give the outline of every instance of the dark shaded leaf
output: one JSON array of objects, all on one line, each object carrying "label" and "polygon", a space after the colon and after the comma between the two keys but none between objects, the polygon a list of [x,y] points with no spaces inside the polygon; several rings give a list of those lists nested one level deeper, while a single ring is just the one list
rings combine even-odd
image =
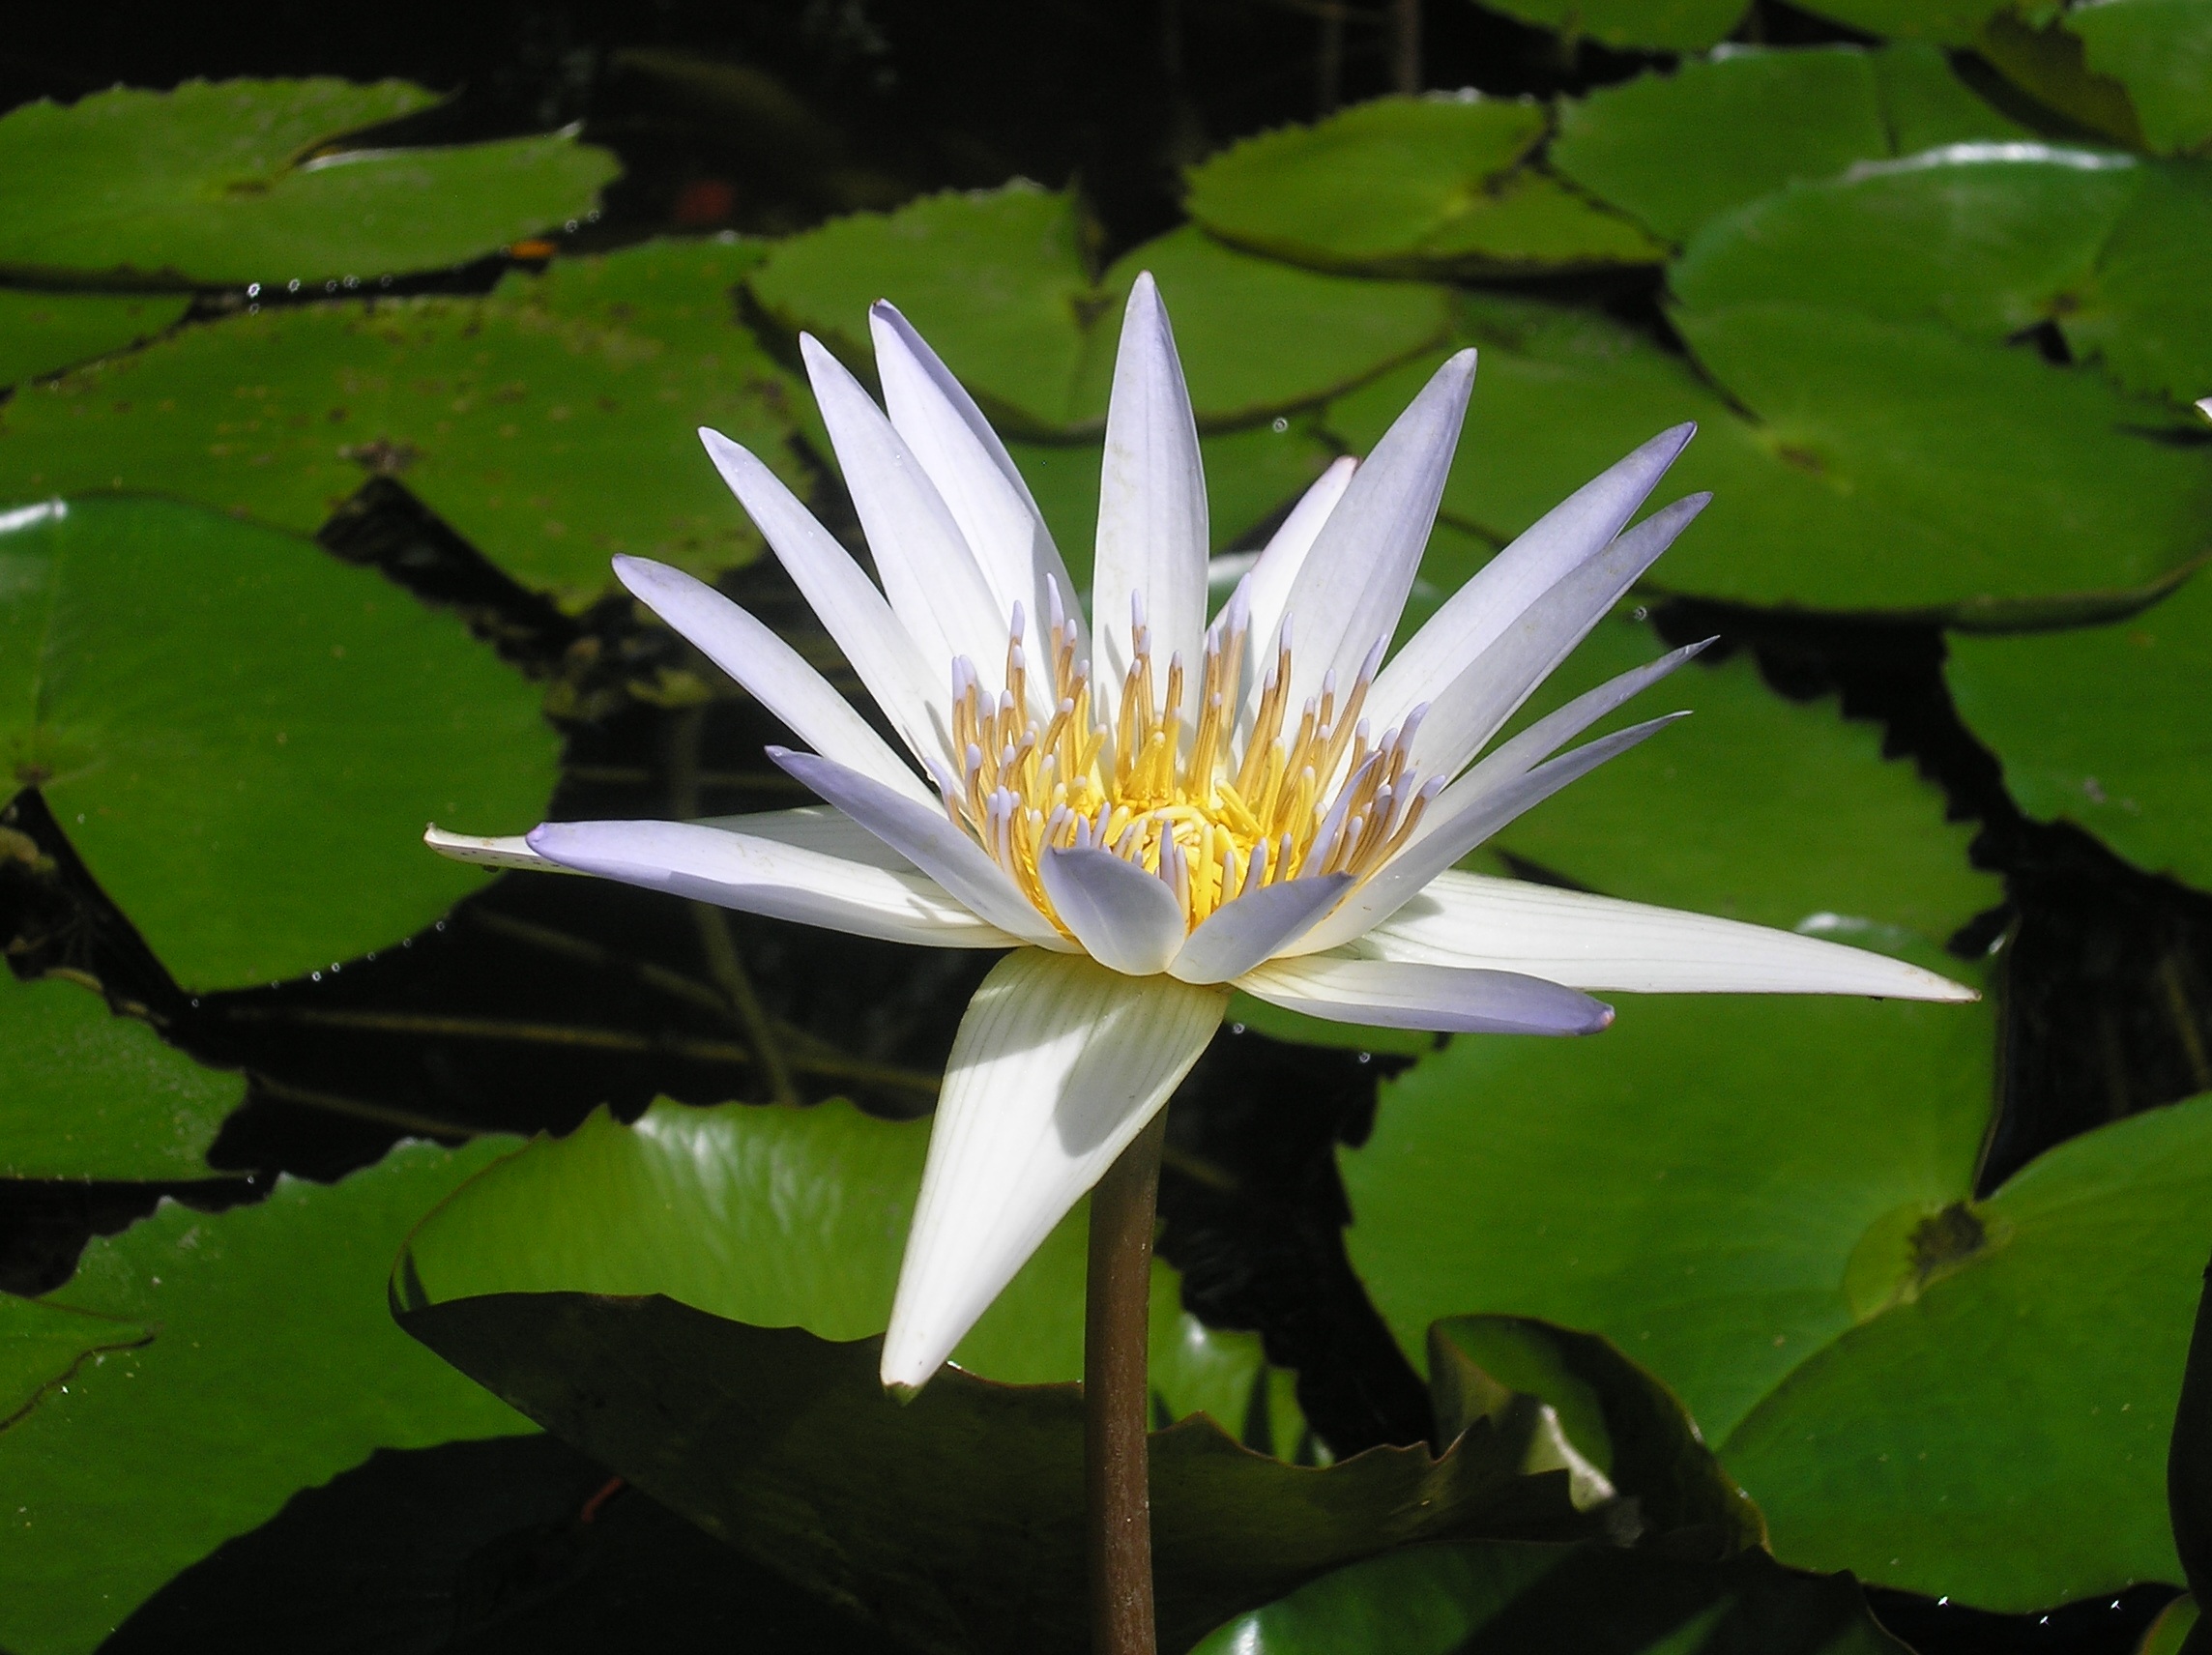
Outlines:
[{"label": "dark shaded leaf", "polygon": [[182,318],[191,301],[183,296],[58,294],[0,289],[0,385],[12,385],[28,378],[50,374],[115,352],[166,331]]}]

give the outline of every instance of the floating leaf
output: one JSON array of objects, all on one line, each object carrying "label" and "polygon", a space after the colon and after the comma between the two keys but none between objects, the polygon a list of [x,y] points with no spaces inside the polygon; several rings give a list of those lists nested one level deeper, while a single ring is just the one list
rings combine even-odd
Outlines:
[{"label": "floating leaf", "polygon": [[526,1429],[524,1421],[414,1346],[391,1324],[382,1277],[403,1234],[424,1207],[506,1147],[491,1141],[455,1153],[416,1144],[332,1187],[280,1178],[265,1203],[212,1217],[170,1204],[118,1237],[92,1241],[73,1281],[39,1304],[144,1323],[152,1341],[85,1368],[0,1435],[0,1481],[8,1490],[8,1544],[0,1550],[0,1644],[40,1655],[86,1652],[177,1570],[272,1517],[296,1491],[321,1483],[383,1447],[419,1445]]},{"label": "floating leaf", "polygon": [[610,556],[628,551],[709,572],[749,559],[761,542],[699,450],[693,428],[710,423],[759,451],[798,482],[799,466],[784,450],[792,384],[736,321],[730,289],[758,251],[741,244],[660,242],[590,260],[559,261],[545,277],[511,275],[488,301],[428,299],[273,310],[185,330],[158,345],[17,394],[0,424],[0,498],[115,489],[170,494],[308,533],[371,476],[393,476],[518,581],[582,597],[604,590]]},{"label": "floating leaf", "polygon": [[2190,1636],[2198,1623],[2199,1616],[2196,1601],[2192,1595],[2185,1594],[2170,1602],[2158,1615],[2136,1647],[2133,1655],[2200,1655],[2189,1648]]},{"label": "floating leaf", "polygon": [[2017,86],[2060,116],[2064,122],[2105,135],[2132,149],[2144,148],[2144,134],[2124,85],[2089,68],[2081,41],[2066,28],[2057,7],[2038,7],[2027,16],[2008,6],[1988,16],[1972,44],[1979,55]]},{"label": "floating leaf", "polygon": [[1548,126],[1541,105],[1464,96],[1389,97],[1353,106],[1310,128],[1287,127],[1237,143],[1191,170],[1187,207],[1196,221],[1227,241],[1277,258],[1324,269],[1400,275],[1471,275],[1654,262],[1665,251],[1628,221],[1588,202],[1524,161]]},{"label": "floating leaf", "polygon": [[2168,1498],[2175,1546],[2192,1590],[2182,1632],[2197,1621],[2196,1603],[2212,1594],[2212,1291],[2201,1292],[2177,1404],[2168,1468]]},{"label": "floating leaf", "polygon": [[1609,1548],[1460,1543],[1414,1548],[1348,1566],[1219,1628],[1190,1655],[1450,1655],[1478,1650],[1603,1650],[1608,1655],[1728,1655],[1756,1649],[1760,1655],[1906,1655],[1906,1648],[1878,1626],[1852,1582],[1787,1571],[1757,1551],[1715,1565]]},{"label": "floating leaf", "polygon": [[2014,1177],[1987,1203],[1949,1208],[1940,1223],[1890,1240],[1902,1276],[1896,1292],[1795,1372],[1729,1435],[1722,1457],[1766,1512],[1778,1556],[1815,1567],[1848,1566],[1879,1582],[2013,1611],[2036,1609],[2141,1582],[2182,1580],[2167,1512],[2166,1468],[2190,1324],[2212,1242],[2212,1097],[2130,1117],[2059,1145]]},{"label": "floating leaf", "polygon": [[172,502],[124,499],[57,503],[0,517],[0,732],[13,783],[39,786],[96,878],[181,981],[198,988],[286,978],[400,940],[481,882],[480,873],[425,854],[419,839],[426,820],[526,821],[544,805],[554,775],[557,740],[538,713],[537,689],[468,637],[461,624],[299,538]]},{"label": "floating leaf", "polygon": [[99,996],[62,979],[25,983],[0,979],[0,1177],[161,1181],[208,1176],[205,1153],[226,1115],[242,1100],[239,1077],[205,1068],[164,1044],[145,1023],[113,1014]]},{"label": "floating leaf", "polygon": [[1615,48],[1655,48],[1671,50],[1703,50],[1732,35],[1746,11],[1744,0],[1481,0],[1487,9],[1579,39],[1586,38]]},{"label": "floating leaf", "polygon": [[[1186,226],[1124,254],[1094,285],[1084,261],[1075,201],[1067,195],[1016,185],[993,193],[936,195],[888,215],[860,213],[778,244],[747,286],[781,326],[812,331],[856,366],[871,363],[866,307],[880,297],[892,299],[1011,435],[1061,436],[1102,429],[1123,299],[1139,271],[1152,271],[1175,319],[1179,346],[1201,424],[1238,425],[1316,402],[1437,340],[1446,326],[1444,291],[1418,283],[1366,281],[1304,271],[1236,251]],[[1286,337],[1302,341],[1295,352],[1279,348]]]},{"label": "floating leaf", "polygon": [[48,1392],[58,1390],[86,1362],[143,1343],[152,1336],[151,1330],[135,1322],[79,1311],[45,1302],[0,1293],[0,1432],[15,1422]]},{"label": "floating leaf", "polygon": [[1685,62],[1669,74],[1651,73],[1563,105],[1550,160],[1564,175],[1678,243],[1714,215],[1797,181],[1826,178],[1855,163],[1965,139],[2023,137],[2028,134],[1969,93],[1930,46],[1905,45],[1875,51],[1849,46],[1732,51],[1724,57]]},{"label": "floating leaf", "polygon": [[1946,677],[1965,721],[2003,763],[2006,790],[2032,817],[2073,820],[2144,869],[2212,889],[2212,847],[2205,827],[2212,814],[2212,710],[2203,691],[2212,681],[2212,584],[2200,574],[2142,615],[2100,627],[1998,637],[1958,636],[1950,641]]},{"label": "floating leaf", "polygon": [[435,100],[421,88],[391,80],[365,86],[321,78],[290,81],[189,81],[167,93],[116,88],[63,106],[43,101],[18,107],[0,122],[0,269],[122,274],[204,284],[283,283],[366,277],[453,265],[589,212],[619,168],[607,152],[575,143],[573,131],[447,148],[347,149],[342,135],[422,108]]},{"label": "floating leaf", "polygon": [[2118,81],[2125,89],[2149,147],[2164,154],[2200,153],[2212,136],[2212,18],[2197,0],[2099,0],[2098,4],[2078,6],[2066,13],[2065,28],[2081,41],[2088,70]]},{"label": "floating leaf", "polygon": [[[1076,1385],[1009,1386],[946,1370],[907,1406],[889,1401],[879,1381],[880,1339],[833,1345],[799,1327],[751,1327],[667,1300],[538,1292],[401,1305],[400,1324],[451,1361],[666,1504],[831,1601],[869,1615],[924,1649],[975,1653],[1078,1650],[1086,1635],[1082,1521],[1082,1402]],[[1565,1538],[1588,1526],[1567,1503],[1564,1473],[1522,1476],[1493,1433],[1477,1427],[1439,1462],[1424,1448],[1377,1448],[1324,1470],[1295,1468],[1238,1447],[1210,1421],[1198,1418],[1151,1436],[1150,1500],[1161,1646],[1179,1649],[1222,1618],[1351,1557],[1423,1539],[1505,1533]]]},{"label": "floating leaf", "polygon": [[0,288],[0,385],[13,385],[30,377],[46,375],[126,348],[166,331],[180,320],[191,302],[180,296],[62,294]]}]

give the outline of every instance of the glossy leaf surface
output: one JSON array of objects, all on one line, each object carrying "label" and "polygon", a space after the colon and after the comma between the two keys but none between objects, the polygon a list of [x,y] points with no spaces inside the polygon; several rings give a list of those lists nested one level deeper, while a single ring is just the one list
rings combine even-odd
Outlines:
[{"label": "glossy leaf surface", "polygon": [[31,377],[50,374],[128,347],[164,332],[183,316],[190,302],[182,296],[64,294],[0,289],[0,385],[13,385]]},{"label": "glossy leaf surface", "polygon": [[0,599],[0,727],[13,784],[39,786],[96,877],[182,983],[197,988],[275,981],[399,941],[481,882],[480,873],[425,854],[419,841],[425,821],[509,823],[533,819],[549,794],[557,746],[534,687],[469,636],[458,618],[431,612],[371,572],[344,566],[311,542],[170,501],[87,500],[14,512],[0,537],[9,583]]},{"label": "glossy leaf surface", "polygon": [[102,1366],[107,1354],[144,1343],[152,1331],[139,1323],[8,1294],[0,1294],[0,1432],[15,1422],[49,1392],[58,1392],[87,1361]]},{"label": "glossy leaf surface", "polygon": [[373,277],[455,264],[589,213],[618,167],[607,152],[575,143],[572,131],[438,149],[348,149],[342,136],[423,107],[435,100],[421,88],[392,79],[364,87],[334,79],[186,82],[167,93],[119,88],[88,96],[66,107],[43,101],[13,110],[0,130],[0,269],[116,273],[202,284],[286,283]]}]

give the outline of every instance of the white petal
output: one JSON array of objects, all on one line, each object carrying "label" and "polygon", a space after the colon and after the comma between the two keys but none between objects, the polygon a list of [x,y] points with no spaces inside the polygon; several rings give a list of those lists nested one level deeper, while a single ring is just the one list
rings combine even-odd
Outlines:
[{"label": "white petal", "polygon": [[715,432],[703,428],[698,433],[717,470],[755,523],[812,609],[900,736],[919,759],[945,761],[950,726],[950,662],[927,668],[884,596],[850,556],[779,479],[750,452]]},{"label": "white petal", "polygon": [[1095,849],[1047,849],[1039,864],[1040,877],[1056,912],[1091,957],[1114,971],[1134,976],[1161,973],[1181,945],[1187,931],[1183,912],[1175,894],[1159,877],[1107,851]]},{"label": "white petal", "polygon": [[1597,739],[1528,771],[1507,772],[1486,761],[1438,797],[1422,825],[1424,830],[1294,945],[1296,953],[1314,953],[1349,943],[1387,917],[1434,879],[1512,820],[1596,767],[1685,715],[1677,712]]},{"label": "white petal", "polygon": [[852,861],[906,873],[917,872],[913,862],[849,817],[829,805],[811,805],[777,811],[704,818],[699,825],[766,839]]},{"label": "white petal", "polygon": [[833,687],[790,646],[741,606],[688,573],[647,560],[618,555],[613,561],[615,572],[631,594],[707,655],[809,746],[842,764],[920,800],[932,798],[930,790]]},{"label": "white petal", "polygon": [[983,671],[996,675],[1004,657],[1010,610],[1001,607],[975,555],[924,468],[857,379],[809,334],[800,334],[801,354],[851,497],[892,610],[927,663],[943,662],[947,672],[954,656],[967,655]]},{"label": "white petal", "polygon": [[1268,963],[1242,976],[1237,986],[1270,1003],[1323,1019],[1392,1028],[1459,1032],[1582,1034],[1603,1030],[1614,1018],[1611,1008],[1575,990],[1542,978],[1507,972],[1319,955]]},{"label": "white petal", "polygon": [[542,824],[528,836],[531,848],[561,867],[742,911],[892,942],[948,947],[1007,947],[1019,941],[977,917],[930,880],[699,824],[647,820]]},{"label": "white petal", "polygon": [[1592,724],[1707,649],[1716,640],[1709,638],[1678,649],[1650,662],[1621,674],[1582,694],[1533,723],[1494,750],[1485,761],[1503,772],[1526,772]]},{"label": "white petal", "polygon": [[495,868],[552,873],[566,873],[573,871],[551,861],[532,850],[525,835],[484,836],[454,834],[432,825],[426,828],[423,837],[425,845],[450,859]]},{"label": "white petal", "polygon": [[882,1376],[887,1386],[910,1391],[927,1380],[1035,1249],[1151,1118],[1205,1048],[1221,1020],[1227,994],[1160,977],[1129,978],[1084,957],[1019,950],[999,964],[981,985],[956,1035],[934,1123],[923,1178],[884,1348]]},{"label": "white petal", "polygon": [[771,745],[766,751],[773,762],[906,857],[976,915],[1024,941],[1052,948],[1066,948],[1066,943],[1007,876],[965,832],[954,827],[940,807],[920,804],[826,758]]},{"label": "white petal", "polygon": [[1121,335],[1104,444],[1091,622],[1095,637],[1093,682],[1101,705],[1116,708],[1131,659],[1132,595],[1141,595],[1152,642],[1155,684],[1163,684],[1171,656],[1179,653],[1188,674],[1198,672],[1206,615],[1206,573],[1208,549],[1207,501],[1195,421],[1169,324],[1150,274],[1143,273],[1131,287]]},{"label": "white petal", "polygon": [[1051,612],[1051,593],[1056,589],[1064,612],[1083,629],[1081,599],[1033,497],[1007,451],[975,401],[907,320],[888,302],[878,302],[869,311],[879,371],[890,421],[923,466],[988,579],[1002,616],[1009,616],[1016,600],[1023,604],[1033,635]]},{"label": "white petal", "polygon": [[1257,707],[1265,666],[1273,660],[1278,629],[1291,589],[1316,539],[1351,482],[1358,463],[1353,456],[1344,455],[1335,460],[1303,494],[1239,583],[1230,602],[1240,605],[1247,625],[1246,669],[1239,732],[1249,729],[1251,711]]},{"label": "white petal", "polygon": [[1295,647],[1291,708],[1294,721],[1305,700],[1318,694],[1324,676],[1331,672],[1347,686],[1373,647],[1394,633],[1427,543],[1457,443],[1475,370],[1476,352],[1465,349],[1444,363],[1360,465],[1293,582],[1285,606],[1294,623]]},{"label": "white petal", "polygon": [[1192,931],[1167,970],[1183,981],[1198,983],[1223,982],[1242,975],[1295,941],[1337,902],[1353,883],[1351,875],[1297,878],[1250,891],[1222,906]]},{"label": "white petal", "polygon": [[1627,992],[1849,994],[1930,1001],[1971,1001],[1976,992],[1906,962],[1787,931],[1590,894],[1451,870],[1438,876],[1421,893],[1353,945],[1360,955],[1377,959],[1526,973],[1579,988]]},{"label": "white petal", "polygon": [[1474,755],[1709,502],[1710,494],[1697,494],[1674,503],[1641,523],[1563,577],[1524,612],[1511,627],[1475,656],[1431,704],[1414,739],[1412,766],[1423,775],[1455,775]]},{"label": "white petal", "polygon": [[1487,648],[1533,603],[1574,568],[1611,544],[1696,431],[1692,422],[1663,432],[1593,479],[1522,534],[1455,593],[1391,661],[1376,682],[1369,701],[1380,729],[1399,721],[1413,705],[1434,701],[1473,657]]}]

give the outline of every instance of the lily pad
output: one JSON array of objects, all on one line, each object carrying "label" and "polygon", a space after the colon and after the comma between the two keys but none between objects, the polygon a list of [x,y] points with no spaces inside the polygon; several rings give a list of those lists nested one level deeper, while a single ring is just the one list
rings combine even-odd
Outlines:
[{"label": "lily pad", "polygon": [[117,274],[204,285],[360,278],[453,265],[589,212],[619,168],[610,154],[575,142],[573,131],[462,146],[420,149],[346,149],[343,134],[393,120],[436,101],[422,88],[392,80],[365,86],[320,78],[289,81],[189,81],[167,93],[116,88],[65,106],[43,101],[19,107],[0,121],[0,270]]},{"label": "lily pad", "polygon": [[182,296],[62,294],[0,288],[0,385],[13,385],[27,378],[47,375],[129,347],[168,330],[181,319],[191,301]]},{"label": "lily pad", "polygon": [[1632,223],[1580,196],[1527,161],[1549,125],[1543,107],[1530,102],[1486,100],[1471,95],[1385,98],[1353,106],[1310,128],[1285,128],[1240,141],[1189,173],[1188,212],[1206,229],[1241,247],[1316,268],[1377,274],[1459,276],[1557,270],[1655,262],[1666,251]]},{"label": "lily pad", "polygon": [[800,480],[799,464],[784,451],[793,387],[736,319],[731,290],[758,251],[742,244],[660,242],[590,260],[560,261],[545,277],[514,274],[486,301],[426,299],[271,310],[187,329],[157,345],[21,392],[0,418],[0,499],[107,490],[167,493],[306,534],[372,476],[393,476],[495,563],[523,583],[584,598],[605,589],[611,556],[628,551],[709,572],[748,560],[761,542],[699,450],[693,427],[713,423]]},{"label": "lily pad", "polygon": [[1968,91],[1931,46],[1904,45],[1876,50],[1842,45],[1783,50],[1732,49],[1725,56],[1685,62],[1669,74],[1651,73],[1563,105],[1549,160],[1561,173],[1677,243],[1713,216],[1796,181],[1827,178],[1854,164],[1968,139],[2012,139],[2029,135]]},{"label": "lily pad", "polygon": [[2165,1500],[2167,1459],[2191,1323],[2212,1240],[2212,1098],[2199,1098],[2112,1123],[2052,1148],[1980,1205],[1956,1207],[1938,1237],[1916,1237],[1920,1269],[1905,1290],[1790,1376],[1728,1436],[1722,1457],[1766,1511],[1778,1555],[1814,1567],[1847,1566],[1878,1582],[2009,1611],[2028,1611],[2145,1581],[2182,1582]]},{"label": "lily pad", "polygon": [[59,1391],[86,1361],[102,1362],[106,1354],[142,1344],[152,1336],[151,1330],[139,1323],[0,1293],[0,1432],[15,1421],[50,1391]]},{"label": "lily pad", "polygon": [[481,873],[424,854],[418,840],[425,820],[528,820],[550,795],[558,747],[533,686],[469,637],[460,622],[293,537],[173,502],[125,499],[51,503],[0,517],[0,732],[13,783],[39,786],[90,869],[179,980],[196,988],[270,981],[321,968],[406,936],[481,882]]},{"label": "lily pad", "polygon": [[0,979],[0,1177],[160,1181],[208,1176],[205,1153],[226,1115],[242,1101],[241,1078],[203,1067],[163,1043],[146,1024],[111,1013],[102,998],[68,980],[47,979],[25,983]]},{"label": "lily pad", "polygon": [[1743,0],[1481,0],[1487,9],[1579,39],[1586,38],[1615,48],[1652,48],[1682,51],[1703,50],[1732,35],[1747,8]]},{"label": "lily pad", "polygon": [[1964,720],[2002,761],[2007,791],[2032,817],[2074,821],[2147,871],[2170,875],[2212,890],[2212,846],[2205,826],[2212,817],[2212,711],[2203,690],[2212,681],[2212,584],[2199,573],[2156,606],[2127,621],[2093,628],[2006,636],[1952,638],[1945,674]]},{"label": "lily pad", "polygon": [[1878,1626],[1852,1582],[1788,1571],[1757,1552],[1715,1565],[1609,1548],[1461,1543],[1413,1548],[1348,1566],[1215,1630],[1190,1655],[1438,1655],[1514,1650],[1603,1650],[1609,1655],[1725,1655],[1756,1649],[1761,1655],[1906,1655],[1906,1647]]},{"label": "lily pad", "polygon": [[1438,340],[1447,325],[1445,291],[1415,282],[1366,281],[1296,269],[1232,249],[1189,226],[1134,248],[1094,282],[1084,259],[1077,205],[1071,196],[1019,185],[985,194],[940,194],[888,214],[859,213],[778,244],[748,280],[748,289],[781,327],[811,331],[856,367],[870,363],[866,309],[879,297],[893,300],[1010,435],[1062,436],[1102,430],[1123,300],[1138,272],[1152,271],[1175,319],[1179,346],[1200,422],[1233,427],[1317,402]]},{"label": "lily pad", "polygon": [[121,1235],[90,1244],[72,1282],[39,1305],[116,1319],[151,1329],[152,1341],[85,1366],[0,1435],[0,1481],[8,1488],[8,1544],[0,1550],[0,1644],[34,1655],[87,1652],[168,1578],[225,1540],[267,1522],[296,1491],[322,1483],[381,1448],[413,1446],[527,1430],[526,1422],[413,1345],[391,1324],[383,1279],[393,1248],[423,1208],[508,1146],[493,1141],[457,1152],[414,1144],[333,1187],[281,1178],[265,1203],[212,1217],[170,1204]]},{"label": "lily pad", "polygon": [[2088,70],[2118,81],[2124,87],[2149,147],[2166,154],[2202,153],[2212,135],[2212,21],[2203,7],[2189,0],[2099,0],[2097,4],[2075,7],[2066,14],[2066,29],[2081,41]]}]

